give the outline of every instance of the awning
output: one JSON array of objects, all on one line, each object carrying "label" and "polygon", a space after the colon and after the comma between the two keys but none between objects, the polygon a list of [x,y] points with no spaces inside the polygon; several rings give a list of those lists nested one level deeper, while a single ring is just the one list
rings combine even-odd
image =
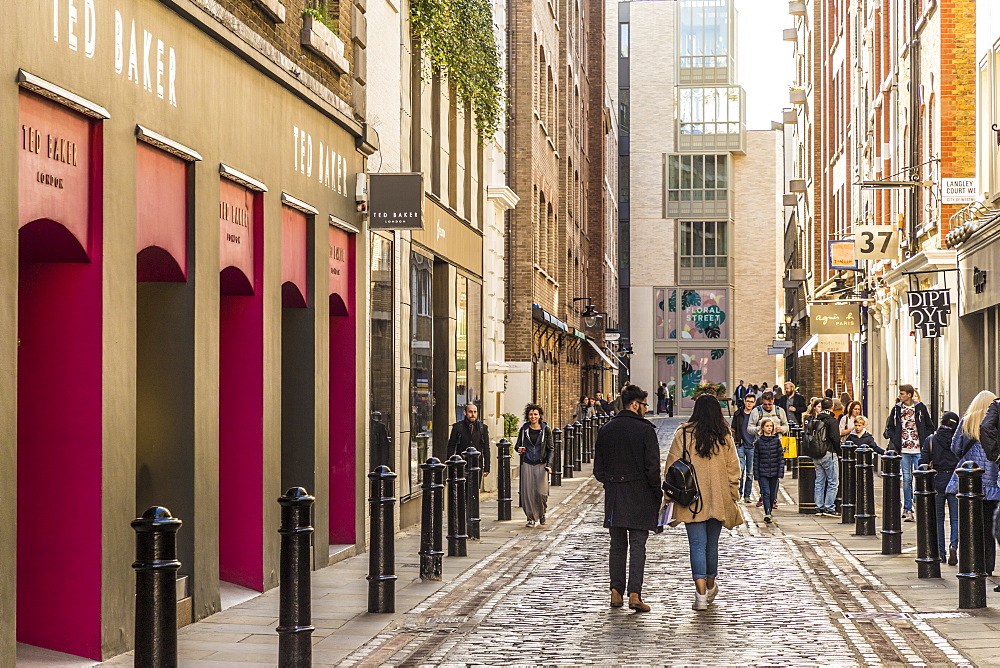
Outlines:
[{"label": "awning", "polygon": [[585,339],[587,342],[593,349],[604,361],[606,363],[613,368],[617,367],[616,363],[611,360],[596,344],[594,341],[588,338],[589,339]]},{"label": "awning", "polygon": [[799,357],[807,356],[812,354],[813,349],[819,341],[819,334],[813,334],[802,347],[798,350],[797,355]]}]

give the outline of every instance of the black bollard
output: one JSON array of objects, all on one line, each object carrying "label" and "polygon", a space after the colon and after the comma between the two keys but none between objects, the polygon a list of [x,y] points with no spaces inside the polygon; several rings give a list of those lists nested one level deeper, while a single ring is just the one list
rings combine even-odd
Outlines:
[{"label": "black bollard", "polygon": [[312,635],[314,628],[311,622],[311,543],[314,530],[310,523],[311,512],[315,499],[303,487],[293,487],[277,500],[281,507],[279,579],[279,618],[276,630],[278,637],[278,665],[284,668],[312,665]]},{"label": "black bollard", "polygon": [[420,580],[442,581],[442,558],[444,553],[442,547],[444,505],[443,500],[445,464],[435,457],[430,457],[421,467],[423,473],[422,490],[420,564]]},{"label": "black bollard", "polygon": [[816,514],[815,491],[815,462],[811,457],[805,456],[799,456],[798,461],[799,474],[798,481],[798,510],[799,514]]},{"label": "black bollard", "polygon": [[397,475],[384,465],[375,468],[368,476],[370,481],[370,544],[368,602],[368,613],[393,613],[395,600],[394,547],[394,481]]},{"label": "black bollard", "polygon": [[482,471],[480,464],[482,454],[471,445],[463,454],[466,461],[467,515],[467,531],[469,539],[476,540],[481,539],[480,526],[481,521],[479,497],[482,477]]},{"label": "black bollard", "polygon": [[872,536],[876,535],[874,485],[874,451],[867,446],[863,445],[856,449],[855,453],[856,465],[855,527],[855,535],[864,536]]},{"label": "black bollard", "polygon": [[855,457],[856,446],[850,442],[844,442],[841,448],[841,472],[840,485],[842,501],[841,506],[841,524],[853,524],[855,519],[856,478]]},{"label": "black bollard", "polygon": [[498,521],[507,521],[511,519],[511,506],[512,502],[511,485],[511,443],[504,437],[497,442],[498,478]]},{"label": "black bollard", "polygon": [[582,421],[583,427],[583,435],[581,451],[581,463],[588,463],[589,459],[589,446],[591,430],[591,420],[589,417],[585,417]]},{"label": "black bollard", "polygon": [[940,557],[938,550],[937,521],[935,498],[936,492],[934,485],[934,479],[936,472],[926,464],[921,464],[914,473],[915,484],[917,534],[917,550],[918,578],[941,578]]},{"label": "black bollard", "polygon": [[556,427],[553,431],[553,449],[550,460],[551,474],[550,484],[553,486],[562,486],[561,453],[563,442],[563,431]]},{"label": "black bollard", "polygon": [[901,521],[901,463],[902,457],[891,449],[881,456],[882,464],[882,473],[881,473],[883,492],[882,525],[882,555],[900,554],[902,534]]},{"label": "black bollard", "polygon": [[136,559],[132,565],[136,573],[135,618],[134,640],[135,648],[135,665],[145,668],[164,668],[177,666],[177,622],[176,573],[182,564],[176,559],[176,534],[182,524],[182,520],[172,517],[168,509],[161,507],[150,507],[139,517],[130,523],[136,534]]},{"label": "black bollard", "polygon": [[982,478],[984,470],[971,461],[965,461],[956,470],[958,478],[959,526],[958,566],[959,594],[959,609],[976,609],[986,607],[986,583]]},{"label": "black bollard", "polygon": [[457,454],[448,459],[448,556],[467,557],[467,499],[465,470],[466,462]]},{"label": "black bollard", "polygon": [[563,479],[569,479],[573,478],[574,472],[574,441],[576,436],[575,431],[575,426],[572,424],[566,424],[564,431],[564,445],[563,468]]},{"label": "black bollard", "polygon": [[583,460],[582,454],[583,448],[583,444],[585,436],[584,432],[583,425],[579,420],[574,423],[574,452],[573,467],[574,471],[581,471]]}]

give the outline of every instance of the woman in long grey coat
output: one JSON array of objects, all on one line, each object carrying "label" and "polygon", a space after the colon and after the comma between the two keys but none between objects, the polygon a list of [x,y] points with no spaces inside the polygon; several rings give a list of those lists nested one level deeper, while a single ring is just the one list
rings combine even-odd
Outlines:
[{"label": "woman in long grey coat", "polygon": [[549,464],[552,450],[552,432],[542,419],[543,410],[538,404],[528,404],[525,409],[525,423],[521,428],[514,448],[520,455],[521,460],[519,488],[521,504],[527,518],[527,527],[545,524],[548,490],[548,475],[551,471]]}]

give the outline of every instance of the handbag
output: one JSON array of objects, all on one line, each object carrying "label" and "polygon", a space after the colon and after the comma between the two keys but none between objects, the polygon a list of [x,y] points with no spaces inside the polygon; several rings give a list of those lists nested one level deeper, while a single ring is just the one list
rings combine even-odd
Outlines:
[{"label": "handbag", "polygon": [[698,514],[703,507],[703,503],[695,469],[689,457],[687,446],[687,430],[681,429],[682,455],[667,468],[662,485],[662,489],[665,495],[676,504],[691,509],[694,515]]}]

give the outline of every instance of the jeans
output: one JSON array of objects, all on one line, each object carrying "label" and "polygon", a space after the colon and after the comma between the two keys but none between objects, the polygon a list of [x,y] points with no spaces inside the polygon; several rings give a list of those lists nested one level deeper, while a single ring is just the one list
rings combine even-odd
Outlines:
[{"label": "jeans", "polygon": [[662,412],[667,412],[667,402],[665,397],[663,398],[658,398],[657,402],[657,406],[656,413],[659,414]]},{"label": "jeans", "polygon": [[736,447],[741,469],[741,481],[739,487],[739,496],[744,497],[749,497],[752,491],[754,456],[755,452],[754,448],[742,445]]},{"label": "jeans", "polygon": [[758,482],[763,502],[763,506],[765,515],[771,515],[775,504],[777,494],[779,477],[759,477]]},{"label": "jeans", "polygon": [[718,542],[723,524],[720,520],[712,518],[701,522],[691,522],[685,524],[689,543],[690,559],[693,579],[716,578],[718,571]]},{"label": "jeans", "polygon": [[912,478],[913,472],[919,464],[920,453],[909,454],[903,453],[901,464],[902,472],[903,506],[905,512],[912,512],[913,508],[913,487]]},{"label": "jeans", "polygon": [[958,513],[957,509],[958,505],[956,494],[945,494],[943,490],[939,490],[935,496],[938,539],[939,557],[946,557],[944,524],[945,508],[947,502],[948,513],[950,521],[950,538],[949,547],[957,547],[958,541]]},{"label": "jeans", "polygon": [[836,498],[839,484],[839,474],[838,459],[836,455],[828,452],[823,458],[814,459],[816,477],[815,482],[814,495],[817,511],[834,513],[835,509]]},{"label": "jeans", "polygon": [[[646,556],[646,544],[649,534],[648,530],[629,529],[624,527],[609,527],[611,542],[609,564],[611,587],[621,593],[632,593],[641,594],[643,582]],[[626,554],[628,554],[628,582],[626,591]]]}]

